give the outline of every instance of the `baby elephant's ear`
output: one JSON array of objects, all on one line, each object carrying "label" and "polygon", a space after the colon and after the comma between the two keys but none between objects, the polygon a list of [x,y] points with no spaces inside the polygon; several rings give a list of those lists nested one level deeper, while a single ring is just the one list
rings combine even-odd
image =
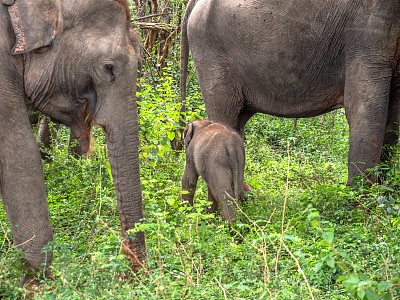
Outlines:
[{"label": "baby elephant's ear", "polygon": [[2,3],[6,5],[10,16],[16,39],[15,45],[12,51],[13,55],[25,53],[42,47],[50,45],[55,36],[59,33],[61,26],[61,7],[60,0],[2,0]]},{"label": "baby elephant's ear", "polygon": [[186,147],[188,146],[191,139],[192,139],[193,133],[193,124],[191,123],[189,123],[186,127],[183,133],[183,138],[184,144]]}]

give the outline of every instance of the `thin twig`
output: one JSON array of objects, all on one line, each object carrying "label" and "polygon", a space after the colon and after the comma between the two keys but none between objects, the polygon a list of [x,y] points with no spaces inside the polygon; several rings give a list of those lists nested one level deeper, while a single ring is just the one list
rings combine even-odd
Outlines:
[{"label": "thin twig", "polygon": [[[144,271],[145,269],[146,274],[155,282],[149,271],[146,266],[142,262],[137,259],[137,257],[136,253],[132,253],[134,252],[128,247],[125,247],[124,249],[129,252],[130,255],[136,259],[136,261],[140,266]],[[124,243],[121,238],[117,235],[113,229],[111,229],[100,217],[99,222],[101,223],[109,230],[120,243],[122,247],[124,247]],[[135,273],[134,271],[133,273]]]},{"label": "thin twig", "polygon": [[7,240],[8,244],[8,248],[6,252],[2,263],[0,267],[0,273],[1,273],[7,258],[9,251],[12,249],[11,244],[12,246],[12,241],[10,241],[8,237],[5,229],[2,224],[1,222],[0,225],[4,234],[4,238],[3,243],[1,247],[1,249],[2,249],[6,242]]},{"label": "thin twig", "polygon": [[160,226],[160,222],[157,218],[157,242],[158,248],[157,246],[158,257],[159,255],[157,262],[159,266],[159,279],[157,283],[156,296],[158,295],[158,291],[160,290],[164,298],[165,298],[162,287],[163,269],[163,265],[161,251],[161,244],[160,235],[161,237],[160,230],[161,230]]},{"label": "thin twig", "polygon": [[288,195],[289,183],[290,163],[291,155],[290,157],[289,144],[288,142],[287,149],[288,157],[287,170],[287,174],[285,191],[285,195],[283,208],[282,215],[281,229],[280,242],[277,254],[276,256],[275,273],[276,278],[278,278],[278,263],[281,249],[283,242],[283,237],[285,233],[284,229],[285,215],[287,201]]},{"label": "thin twig", "polygon": [[304,271],[303,271],[299,262],[297,259],[289,249],[286,244],[282,241],[282,245],[284,246],[286,250],[292,258],[295,261],[298,268],[298,270],[302,276],[305,281],[310,294],[311,299],[315,299],[312,292],[311,287],[305,275]]},{"label": "thin twig", "polygon": [[157,14],[153,14],[141,17],[136,18],[135,21],[138,21],[149,18],[161,16],[168,15],[171,13],[159,13]]},{"label": "thin twig", "polygon": [[[201,277],[202,273],[202,253],[200,248],[199,251],[199,256],[198,254],[199,262],[199,269],[195,268],[197,269],[197,286],[200,286]],[[200,239],[200,235],[198,229],[199,226],[197,226],[199,222],[199,218],[197,215],[197,220],[195,228],[195,230],[197,234],[199,241]]]},{"label": "thin twig", "polygon": [[191,276],[188,273],[187,269],[182,256],[182,252],[181,252],[179,244],[175,243],[174,245],[178,254],[180,260],[185,276],[185,286],[182,298],[180,299],[182,299],[186,296],[187,292],[188,282],[188,278]]},{"label": "thin twig", "polygon": [[222,285],[221,284],[216,277],[214,278],[218,284],[221,288],[224,294],[224,299],[227,300],[226,292]]},{"label": "thin twig", "polygon": [[[235,200],[235,199],[230,196],[226,191],[225,193],[228,198],[235,204],[237,209],[244,215],[245,215],[250,222],[261,232],[255,231],[260,238],[262,242],[261,248],[259,248],[254,245],[249,241],[238,231],[234,228],[231,229],[238,234],[242,239],[256,250],[256,251],[261,253],[264,261],[264,270],[263,274],[264,278],[264,284],[270,283],[270,270],[268,265],[267,256],[267,250],[270,244],[273,244],[273,242],[269,236],[268,237],[270,243],[267,244],[265,240],[265,235],[264,231],[267,225],[270,224],[273,215],[274,215],[276,208],[273,211],[266,225],[262,228],[253,220],[247,215],[244,212],[239,206]],[[268,287],[266,288],[270,295],[270,298],[272,298],[272,293]],[[275,293],[276,295],[276,290]]]},{"label": "thin twig", "polygon": [[[60,273],[62,272],[57,272],[61,278],[63,282],[70,286],[70,287],[74,289],[75,292],[84,297],[84,299],[96,299],[92,297],[84,293],[83,293],[76,289],[76,287],[72,284],[65,278],[64,274]],[[55,270],[54,267],[53,270]]]},{"label": "thin twig", "polygon": [[173,24],[162,23],[144,22],[138,22],[137,25],[140,29],[146,29],[162,31],[170,32],[178,29],[179,30],[180,28],[181,27]]},{"label": "thin twig", "polygon": [[24,242],[20,244],[16,245],[13,246],[12,249],[19,247],[29,242],[35,238],[37,236],[35,235],[31,237],[31,238]]},{"label": "thin twig", "polygon": [[[140,279],[136,272],[131,272],[134,276],[135,278],[149,294],[154,300],[155,298],[155,296],[154,295]],[[99,220],[114,236],[120,243],[122,246],[123,244],[123,242],[121,238],[116,234],[114,230],[113,230],[100,218]],[[153,283],[157,283],[156,282],[154,278],[149,271],[142,262],[138,261],[140,264],[143,270],[145,270],[146,274],[150,279]],[[132,255],[134,255],[130,249],[128,247],[127,250],[131,252]]]},{"label": "thin twig", "polygon": [[[89,246],[87,247],[86,248],[85,253],[79,264],[82,264],[84,261],[87,255],[91,250],[93,247],[95,243],[95,240],[99,231],[95,231],[95,233],[93,237],[93,239]],[[89,242],[89,239],[88,240]]]}]

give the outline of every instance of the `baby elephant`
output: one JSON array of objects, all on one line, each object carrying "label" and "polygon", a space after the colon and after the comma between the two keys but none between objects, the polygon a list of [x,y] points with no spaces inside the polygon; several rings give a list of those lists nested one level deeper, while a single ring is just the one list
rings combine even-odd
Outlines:
[{"label": "baby elephant", "polygon": [[217,208],[217,204],[221,205],[222,209],[221,213],[224,219],[230,222],[236,222],[237,217],[232,205],[231,200],[226,194],[225,191],[233,198],[241,200],[245,197],[245,193],[243,189],[244,179],[245,153],[243,141],[239,133],[228,127],[222,124],[212,122],[208,120],[197,120],[188,124],[183,133],[183,140],[186,147],[186,161],[184,173],[182,179],[182,190],[189,192],[182,195],[182,198],[192,205],[199,174],[204,179],[208,187],[208,201],[213,203],[211,207],[206,210],[213,213]]}]

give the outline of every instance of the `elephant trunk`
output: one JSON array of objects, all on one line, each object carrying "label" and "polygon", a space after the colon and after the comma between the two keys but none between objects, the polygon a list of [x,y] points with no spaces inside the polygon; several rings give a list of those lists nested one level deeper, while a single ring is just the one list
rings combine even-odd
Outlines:
[{"label": "elephant trunk", "polygon": [[[135,224],[140,223],[143,218],[143,212],[141,188],[139,168],[139,138],[136,99],[136,80],[127,80],[132,86],[127,85],[116,89],[125,95],[117,95],[110,93],[103,98],[106,102],[103,108],[99,113],[100,122],[95,117],[96,122],[104,126],[106,134],[109,158],[117,198],[122,235],[124,239],[123,246],[123,251],[127,256],[134,270],[138,270],[143,266],[143,262],[146,258],[146,249],[144,232],[129,233],[129,230],[135,229]],[[102,118],[105,122],[101,122]]]}]

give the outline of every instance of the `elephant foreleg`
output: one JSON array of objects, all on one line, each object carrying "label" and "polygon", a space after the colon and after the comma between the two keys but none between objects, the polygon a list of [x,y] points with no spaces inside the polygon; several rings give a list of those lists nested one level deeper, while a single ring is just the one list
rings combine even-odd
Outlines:
[{"label": "elephant foreleg", "polygon": [[0,180],[1,194],[8,220],[9,220],[14,241],[16,247],[22,249],[29,264],[29,269],[39,269],[44,263],[47,268],[52,262],[52,251],[45,248],[48,243],[53,240],[53,236],[48,209],[41,158],[28,118],[26,107],[18,104],[16,100],[9,104],[4,105],[0,112],[0,122],[7,122],[2,127],[8,130],[0,130]]},{"label": "elephant foreleg", "polygon": [[47,118],[42,118],[40,122],[38,134],[39,135],[41,147],[45,149],[40,151],[42,159],[48,161],[46,162],[51,162],[51,157],[48,152],[51,150],[52,140],[56,140],[57,132],[59,128],[60,124],[56,122],[56,126],[53,137],[50,127],[50,120]]},{"label": "elephant foreleg", "polygon": [[182,185],[182,191],[185,191],[185,193],[182,193],[182,199],[188,202],[189,205],[193,206],[194,202],[194,197],[197,184],[198,176],[197,172],[195,171],[194,167],[186,166],[182,178],[181,187]]}]

